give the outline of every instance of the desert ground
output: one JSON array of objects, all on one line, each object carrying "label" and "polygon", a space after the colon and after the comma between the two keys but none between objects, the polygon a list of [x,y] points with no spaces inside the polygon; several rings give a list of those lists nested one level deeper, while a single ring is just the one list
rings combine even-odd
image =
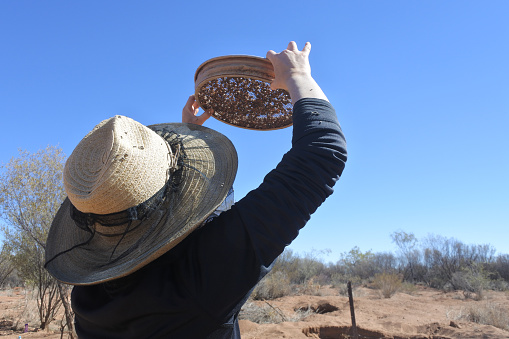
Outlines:
[{"label": "desert ground", "polygon": [[[507,319],[509,312],[509,293],[488,291],[482,300],[467,298],[460,292],[444,292],[420,286],[411,292],[399,292],[387,299],[380,296],[379,291],[360,287],[354,289],[354,308],[358,338],[392,338],[396,339],[411,338],[509,338],[509,331],[492,326],[469,321],[466,316],[474,310],[481,312],[495,312],[490,316]],[[243,339],[316,338],[352,338],[352,320],[348,297],[339,294],[338,290],[328,287],[323,287],[313,295],[288,296],[273,300],[263,301],[248,301],[241,315],[240,326]],[[28,306],[26,292],[21,289],[0,291],[0,337],[6,338],[56,339],[62,337],[59,329],[60,319],[55,320],[49,330],[36,330],[36,323],[28,323],[28,332],[23,334],[23,330],[13,331],[12,326],[23,329]],[[256,323],[247,319],[264,318],[260,315],[268,316],[274,323]]]}]

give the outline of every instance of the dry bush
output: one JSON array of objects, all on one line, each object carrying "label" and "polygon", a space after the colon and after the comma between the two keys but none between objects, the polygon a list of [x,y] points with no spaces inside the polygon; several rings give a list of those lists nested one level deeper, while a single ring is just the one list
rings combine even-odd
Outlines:
[{"label": "dry bush", "polygon": [[[366,293],[364,289],[360,286],[354,286],[352,282],[352,297],[356,298],[358,297],[362,297],[366,296]],[[345,283],[337,286],[339,295],[348,297],[348,288],[347,283]]]},{"label": "dry bush", "polygon": [[302,320],[313,314],[317,313],[311,309],[306,309],[308,310],[297,310],[291,317],[287,317],[288,321],[295,322],[301,321]]},{"label": "dry bush", "polygon": [[252,302],[247,302],[249,303],[244,304],[239,315],[239,319],[244,320],[248,320],[260,324],[268,323],[275,324],[288,321],[291,322],[298,322],[312,314],[317,313],[311,309],[303,310],[296,310],[292,315],[288,316],[283,313],[280,309],[274,306],[267,302],[263,305],[258,305]]},{"label": "dry bush", "polygon": [[492,280],[490,283],[490,287],[492,290],[499,291],[508,291],[509,289],[509,282],[502,279],[498,279],[496,280]]},{"label": "dry bush", "polygon": [[22,311],[14,321],[14,327],[19,330],[24,329],[25,324],[30,324],[34,325],[40,323],[39,317],[39,313],[37,305],[37,291],[34,289],[25,289],[25,297],[23,301],[23,307]]},{"label": "dry bush", "polygon": [[315,282],[315,278],[312,278],[308,280],[303,284],[298,287],[298,294],[304,295],[321,296],[321,286],[319,283]]},{"label": "dry bush", "polygon": [[350,280],[352,286],[360,286],[364,284],[365,282],[360,277],[354,276],[350,276],[337,273],[334,273],[331,277],[332,283],[332,287],[340,289],[340,295],[342,290],[346,293],[343,294],[346,295],[347,294],[346,290],[347,286],[347,284]]},{"label": "dry bush", "polygon": [[399,291],[400,291],[406,294],[413,295],[417,293],[418,289],[416,285],[408,282],[403,282]]},{"label": "dry bush", "polygon": [[29,324],[32,327],[36,327],[39,322],[39,318],[37,304],[37,296],[35,290],[30,290],[22,289],[23,296],[18,298],[15,290],[11,288],[2,290],[2,295],[9,297],[13,299],[7,309],[2,312],[1,316],[1,320],[4,321],[4,327],[8,322],[10,328],[14,331],[24,330],[25,324]]},{"label": "dry bush", "polygon": [[280,271],[273,271],[261,280],[256,286],[251,295],[254,300],[269,300],[285,296],[290,295],[292,291],[290,281],[286,274]]},{"label": "dry bush", "polygon": [[346,296],[348,296],[348,290],[346,282],[345,284],[340,284],[335,287],[338,288],[339,295]]},{"label": "dry bush", "polygon": [[325,264],[318,258],[319,256],[327,253],[327,250],[323,251],[314,251],[307,253],[302,256],[294,254],[292,250],[287,248],[277,259],[273,268],[273,272],[275,271],[284,272],[292,284],[302,284],[312,278],[316,279],[317,281],[319,276],[321,281],[327,281],[330,279],[328,270]]},{"label": "dry bush", "polygon": [[[464,320],[481,324],[489,325],[505,330],[509,330],[509,310],[500,305],[496,303],[488,302],[478,303],[473,304],[468,307],[463,307],[453,318],[456,320]],[[447,317],[452,317],[449,313]]]},{"label": "dry bush", "polygon": [[258,324],[271,323],[277,324],[287,320],[281,311],[273,307],[266,305],[258,306],[256,303],[249,302],[244,304],[239,315],[239,319],[244,320],[248,320]]},{"label": "dry bush", "polygon": [[373,284],[375,288],[379,290],[384,298],[389,298],[393,296],[402,286],[402,280],[400,276],[396,274],[385,273],[381,273],[374,276]]}]

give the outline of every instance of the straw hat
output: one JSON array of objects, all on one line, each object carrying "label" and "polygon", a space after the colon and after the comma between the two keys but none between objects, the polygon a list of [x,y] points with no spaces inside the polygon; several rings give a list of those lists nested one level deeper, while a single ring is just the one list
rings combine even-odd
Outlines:
[{"label": "straw hat", "polygon": [[64,170],[64,186],[68,196],[62,204],[53,221],[46,244],[46,268],[54,277],[63,282],[76,285],[94,284],[126,276],[154,260],[175,246],[195,229],[222,203],[233,183],[237,169],[237,154],[231,141],[218,132],[199,125],[174,123],[145,126],[125,116],[115,116],[98,124],[77,146],[67,161]]}]

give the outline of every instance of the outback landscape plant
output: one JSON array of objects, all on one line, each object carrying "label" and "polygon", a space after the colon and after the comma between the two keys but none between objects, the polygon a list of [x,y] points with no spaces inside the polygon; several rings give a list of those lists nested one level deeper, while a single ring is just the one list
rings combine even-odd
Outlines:
[{"label": "outback landscape plant", "polygon": [[61,305],[65,308],[67,327],[73,333],[73,321],[72,313],[68,300],[69,288],[56,280],[45,270],[44,265],[45,260],[44,253],[47,235],[53,219],[60,205],[65,197],[62,180],[62,174],[65,158],[60,148],[49,146],[34,153],[19,150],[19,157],[14,157],[6,164],[2,166],[2,171],[0,175],[0,215],[3,221],[2,229],[5,240],[4,245],[5,254],[14,267],[26,286],[36,291],[40,326],[43,330],[53,320]]},{"label": "outback landscape plant", "polygon": [[375,275],[373,279],[373,283],[374,287],[380,291],[381,295],[385,298],[389,298],[393,296],[397,292],[401,289],[402,284],[402,280],[400,276],[396,274],[386,273],[380,273]]}]

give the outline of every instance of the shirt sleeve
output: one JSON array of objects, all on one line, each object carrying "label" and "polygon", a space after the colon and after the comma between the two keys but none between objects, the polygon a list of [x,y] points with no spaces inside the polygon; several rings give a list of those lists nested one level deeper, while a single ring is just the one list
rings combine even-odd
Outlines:
[{"label": "shirt sleeve", "polygon": [[196,301],[203,310],[218,318],[230,317],[232,308],[246,298],[248,293],[268,271],[271,264],[290,242],[297,237],[299,231],[307,222],[315,211],[333,191],[333,187],[343,171],[347,157],[346,142],[333,107],[325,100],[304,98],[294,104],[292,147],[284,156],[275,169],[268,173],[259,187],[250,192],[230,209],[191,235],[187,257],[182,259],[187,265],[187,275],[182,277],[182,283],[193,279],[190,293],[196,296]]}]

